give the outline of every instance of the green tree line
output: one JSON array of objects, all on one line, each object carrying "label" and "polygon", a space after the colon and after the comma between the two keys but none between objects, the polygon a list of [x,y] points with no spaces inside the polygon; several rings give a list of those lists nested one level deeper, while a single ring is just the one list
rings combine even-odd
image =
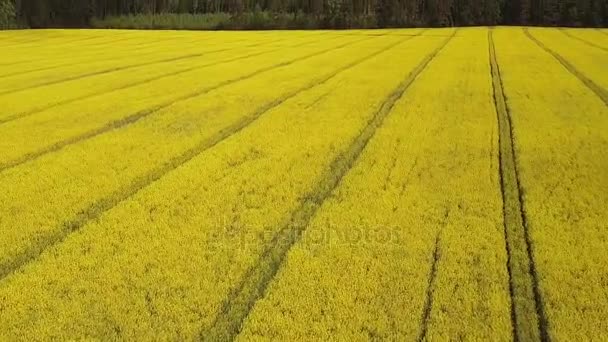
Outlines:
[{"label": "green tree line", "polygon": [[320,27],[331,28],[368,27],[451,26],[508,24],[519,25],[602,26],[608,26],[608,0],[0,0],[0,25],[9,26],[16,22],[29,27],[87,27],[95,19],[102,23],[109,18],[126,18],[133,21],[138,20],[138,25],[145,26],[146,22],[166,18],[167,26],[184,18],[212,20],[216,18],[232,22],[245,21],[251,24],[249,28],[264,28],[264,23],[285,20],[307,28]]},{"label": "green tree line", "polygon": [[15,27],[16,23],[16,14],[14,4],[10,1],[4,0],[0,0],[0,29],[6,29]]}]

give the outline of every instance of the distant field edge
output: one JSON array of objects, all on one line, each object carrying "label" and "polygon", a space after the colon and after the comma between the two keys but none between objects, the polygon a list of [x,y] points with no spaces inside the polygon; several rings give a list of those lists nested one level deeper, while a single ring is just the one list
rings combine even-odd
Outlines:
[{"label": "distant field edge", "polygon": [[[374,25],[362,25],[346,27],[338,27],[323,25],[306,25],[302,26],[294,25],[289,25],[283,26],[274,24],[266,26],[254,26],[245,24],[233,25],[229,24],[225,25],[209,26],[202,25],[198,26],[185,26],[180,24],[172,25],[161,24],[157,22],[135,23],[126,23],[116,24],[110,23],[105,20],[98,19],[98,22],[89,26],[79,27],[64,27],[30,28],[25,27],[17,29],[1,30],[5,32],[10,31],[18,32],[23,31],[66,30],[98,30],[119,32],[130,31],[345,31],[343,32],[363,30],[377,31],[393,29],[428,29],[481,27],[538,28],[567,29],[583,29],[594,30],[602,34],[608,35],[608,27],[565,25],[527,25],[507,24],[485,25],[464,25],[444,26],[422,25],[388,25],[384,26]],[[37,43],[47,38],[41,38],[27,42],[23,42],[8,46],[6,47],[15,47],[27,43]],[[90,39],[95,39],[100,37],[95,37]],[[572,37],[577,39],[580,37]]]}]

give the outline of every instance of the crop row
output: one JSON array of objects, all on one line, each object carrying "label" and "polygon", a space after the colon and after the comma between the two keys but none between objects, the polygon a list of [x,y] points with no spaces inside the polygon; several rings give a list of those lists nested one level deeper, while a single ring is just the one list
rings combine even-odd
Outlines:
[{"label": "crop row", "polygon": [[[38,236],[40,231],[46,231],[52,235],[53,231],[66,229],[60,220],[74,216],[91,205],[94,209],[100,201],[114,193],[123,191],[140,178],[151,178],[147,174],[172,163],[172,158],[196,151],[210,139],[261,114],[286,99],[332,76],[353,61],[365,61],[360,56],[372,55],[379,49],[400,43],[404,38],[384,38],[314,56],[293,66],[275,67],[272,71],[219,88],[205,96],[198,96],[172,105],[119,130],[112,130],[86,141],[71,145],[60,151],[0,174],[1,188],[6,188],[6,196],[2,199],[3,208],[27,212],[31,220],[23,221],[23,217],[14,217],[19,221],[5,220],[2,225],[11,228],[20,223],[29,228],[14,230],[4,238],[3,265],[11,261],[15,255],[21,255],[25,247],[32,245],[27,236]],[[36,193],[41,198],[57,198],[52,205],[37,209],[32,208],[32,193]],[[42,170],[47,170],[49,177],[40,178]],[[23,182],[24,186],[13,187],[14,181]],[[247,89],[265,89],[253,93]],[[348,57],[336,59],[346,52]],[[23,174],[31,174],[31,180]],[[101,155],[90,151],[101,151]],[[66,202],[65,195],[71,197]],[[24,243],[16,244],[21,239]],[[141,159],[139,163],[132,162]]]},{"label": "crop row", "polygon": [[486,29],[464,30],[437,56],[398,102],[355,166],[323,205],[300,241],[289,254],[277,277],[244,324],[240,339],[245,340],[261,337],[283,340],[374,340],[442,340],[457,337],[466,340],[511,340],[510,306],[498,171],[498,133],[492,95]]},{"label": "crop row", "polygon": [[[98,52],[121,58],[99,64],[99,68],[129,66],[128,44],[153,42],[146,33],[120,32],[122,44],[92,30],[89,35],[50,30],[41,33],[48,41],[43,54],[58,53],[55,67],[7,77],[16,81],[5,89],[35,88],[0,95],[5,106],[0,115],[0,339],[146,339],[153,335],[159,339],[356,339],[576,340],[608,333],[606,284],[607,198],[608,109],[606,105],[605,34],[597,29],[592,45],[579,30],[495,29],[474,29],[360,33],[296,32],[287,39],[279,33],[204,33],[208,47],[187,47],[195,33],[159,33],[184,53],[205,54],[154,65],[155,57],[134,59],[140,66],[91,75],[84,68],[93,52],[82,51],[74,68],[60,66],[75,44],[123,46],[126,50]],[[39,38],[25,31],[9,38],[0,34],[0,44],[10,44],[11,54],[31,49]],[[48,74],[52,84],[35,85]],[[30,65],[46,68],[41,58]],[[242,46],[242,39],[251,39],[251,46]]]},{"label": "crop row", "polygon": [[608,107],[608,73],[605,72],[606,68],[606,62],[608,58],[608,51],[589,46],[577,40],[568,37],[556,30],[544,29],[530,29],[527,34],[537,41],[539,45],[561,62],[567,69],[585,82],[591,90],[596,92],[604,101]]},{"label": "crop row", "polygon": [[[184,88],[174,89],[172,93],[179,94],[191,90],[201,83],[188,83],[183,80],[189,74],[197,75],[210,67],[251,59],[258,56],[273,57],[270,53],[279,51],[281,47],[287,49],[316,43],[317,39],[306,39],[302,41],[296,38],[286,44],[270,47],[263,43],[256,43],[232,49],[222,49],[199,56],[195,56],[153,65],[145,65],[72,80],[66,80],[54,84],[4,95],[0,97],[5,104],[5,110],[0,116],[0,124],[44,111],[56,107],[76,102],[87,105],[82,100],[99,97],[112,93],[116,96],[128,96],[122,99],[117,99],[113,101],[125,101],[133,97],[134,91],[141,96],[149,93],[143,85],[160,87],[161,82],[175,82],[192,88],[188,89]],[[23,101],[32,96],[36,97],[38,101]],[[131,93],[123,91],[131,88]]]},{"label": "crop row", "polygon": [[[41,38],[33,42],[9,46],[7,41],[2,43],[6,52],[0,60],[0,65],[17,62],[23,59],[40,63],[46,58],[51,62],[66,60],[72,55],[79,58],[92,56],[96,53],[102,53],[112,57],[119,56],[126,56],[128,52],[135,52],[142,48],[149,48],[155,45],[180,42],[185,45],[197,43],[198,47],[215,47],[227,43],[264,40],[273,37],[267,34],[201,33],[195,34],[184,32],[180,33],[156,32],[152,34],[135,31],[114,31],[109,36],[107,33],[91,31],[88,35],[79,35],[72,32],[62,37],[54,38]],[[23,53],[31,51],[34,47],[39,54],[33,55],[23,55]]]},{"label": "crop row", "polygon": [[[87,57],[72,56],[68,62],[64,61],[53,67],[52,62],[45,59],[38,63],[27,63],[34,68],[42,68],[38,71],[26,72],[3,76],[0,88],[0,95],[4,95],[40,87],[88,77],[137,68],[143,66],[155,66],[160,69],[164,63],[177,62],[204,56],[208,53],[225,51],[231,48],[238,48],[247,47],[249,44],[227,42],[219,47],[208,47],[204,44],[194,44],[177,40],[159,45],[152,45],[147,48],[140,48],[135,51],[128,48],[121,54],[121,47],[119,43],[115,47],[119,52],[108,51],[104,53],[98,53],[92,56]],[[262,40],[249,45],[253,45],[274,42],[277,38]]]},{"label": "crop row", "polygon": [[[330,42],[311,46],[302,46],[296,49],[275,50],[270,52],[255,52],[225,60],[227,56],[218,56],[219,61],[211,61],[193,69],[149,82],[145,82],[113,92],[107,93],[47,109],[37,113],[0,125],[0,133],[4,138],[0,146],[0,169],[5,169],[27,161],[49,152],[100,133],[126,125],[143,117],[151,115],[176,103],[201,96],[208,92],[266,72],[353,44],[367,38],[354,38],[338,45]],[[251,63],[242,63],[253,56]],[[177,90],[175,84],[180,84]]]},{"label": "crop row", "polygon": [[[605,292],[608,266],[605,250],[608,239],[608,215],[603,204],[608,201],[608,181],[606,177],[608,144],[608,109],[601,99],[574,74],[570,73],[559,61],[519,30],[497,29],[494,35],[497,55],[508,106],[511,115],[515,154],[522,190],[522,201],[527,229],[531,240],[531,251],[537,279],[541,334],[557,340],[592,339],[608,332],[608,326],[605,319],[608,309],[608,296]],[[580,68],[579,72],[591,72],[595,57],[590,46],[579,46],[568,52],[566,46],[579,45],[578,41],[566,37],[558,42],[565,45],[558,53],[570,54],[568,61]],[[557,51],[558,47],[547,32],[537,36]],[[580,54],[578,59],[574,58],[577,49],[584,49],[589,55]],[[607,74],[586,74],[599,81]],[[598,60],[608,60],[607,54]],[[530,30],[536,37],[537,31]]]},{"label": "crop row", "polygon": [[[242,131],[200,154],[88,224],[45,253],[35,262],[4,279],[0,287],[0,302],[2,334],[12,336],[84,337],[93,336],[136,338],[154,334],[160,338],[190,338],[212,322],[224,299],[253,264],[266,243],[262,233],[276,231],[300,203],[337,156],[344,151],[394,89],[425,56],[443,41],[446,37],[428,37],[409,44],[411,36],[375,39],[368,46],[368,53],[393,46],[387,50],[286,101],[280,106],[270,110]],[[249,101],[233,96],[266,91],[271,94],[285,86],[294,89],[287,77],[267,77],[276,87],[263,87],[264,83],[238,83],[233,91],[217,97],[215,103],[209,98],[173,109],[170,113],[175,118],[168,124],[159,117],[154,120],[142,120],[140,125],[124,138],[151,140],[147,136],[187,139],[196,136],[204,126],[196,122],[201,106],[211,106],[204,121],[224,120],[228,113],[223,111],[241,102],[242,107],[231,109],[240,115],[250,107]],[[123,166],[137,167],[128,159],[139,158],[145,163],[146,157],[161,145],[154,145],[153,149],[107,159],[112,163],[121,158],[124,164],[116,168],[105,168],[107,177],[100,173],[99,178],[110,183],[132,173]],[[51,163],[41,169],[49,170],[48,176],[38,175],[42,180],[62,179],[55,173],[81,169],[83,175],[94,169],[76,158],[71,164]],[[51,205],[62,202],[75,203],[93,194],[97,186],[93,185],[76,198],[71,191],[54,192],[58,199],[35,202]],[[123,139],[106,139],[103,150],[83,143],[66,150],[85,149],[90,160],[104,158],[105,150]],[[314,69],[341,62],[338,58],[328,59],[314,65]],[[290,68],[294,73],[311,74],[303,64],[300,68]],[[53,211],[40,206],[38,220]],[[247,248],[235,249],[232,245],[244,238]],[[350,54],[343,51],[342,58],[365,55],[360,52]],[[160,148],[167,149],[181,145],[174,141]],[[72,181],[75,191],[87,182]],[[23,191],[24,198],[36,192]],[[18,289],[29,287],[28,295]],[[22,227],[16,222],[8,227]]]}]

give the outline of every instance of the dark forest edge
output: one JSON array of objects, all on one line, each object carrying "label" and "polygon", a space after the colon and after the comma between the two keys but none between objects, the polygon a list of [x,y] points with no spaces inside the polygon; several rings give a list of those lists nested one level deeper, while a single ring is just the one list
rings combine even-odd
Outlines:
[{"label": "dark forest edge", "polygon": [[463,26],[476,25],[532,25],[553,26],[608,27],[608,0],[359,0],[0,0],[0,28],[42,28],[75,27],[147,29],[281,29],[419,27]]}]

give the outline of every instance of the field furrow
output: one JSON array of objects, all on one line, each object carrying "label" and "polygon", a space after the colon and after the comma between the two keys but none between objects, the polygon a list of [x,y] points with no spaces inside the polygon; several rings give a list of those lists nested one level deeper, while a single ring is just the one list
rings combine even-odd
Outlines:
[{"label": "field furrow", "polygon": [[[428,278],[428,282],[424,296],[424,303],[418,336],[416,341],[426,341],[428,338],[428,331],[432,308],[433,306],[433,295],[436,287],[437,271],[438,264],[440,257],[440,243],[441,231],[439,231],[436,237],[433,251],[431,265]],[[445,226],[447,222],[445,220],[439,224],[441,227]],[[447,221],[447,211],[445,217]],[[374,331],[369,329],[366,331]]]},{"label": "field furrow", "polygon": [[[106,56],[98,51],[86,56],[74,56],[74,50],[72,56],[69,55],[55,61],[44,58],[38,61],[34,60],[20,61],[16,58],[14,64],[27,63],[27,67],[23,66],[15,68],[13,63],[6,66],[0,66],[0,79],[8,79],[13,82],[13,87],[18,89],[20,85],[19,82],[27,86],[27,82],[35,82],[34,78],[41,78],[40,74],[36,75],[35,73],[46,72],[42,77],[48,76],[49,71],[58,74],[63,74],[70,73],[69,68],[75,65],[85,65],[99,61],[99,60],[110,61],[114,63],[124,59],[128,60],[133,58],[133,55],[137,54],[139,58],[147,56],[155,56],[158,51],[151,50],[147,52],[137,51],[130,51],[123,56],[107,52]],[[110,42],[109,45],[114,45],[116,42]],[[169,46],[169,48],[176,48],[177,46]],[[4,91],[11,90],[10,88]],[[68,69],[67,73],[65,69]]]},{"label": "field furrow", "polygon": [[[52,66],[58,61],[64,61],[72,56],[78,58],[82,56],[91,56],[95,54],[103,54],[116,58],[125,54],[119,51],[129,50],[132,54],[136,52],[135,43],[141,42],[141,37],[134,35],[117,34],[110,36],[101,36],[97,37],[88,43],[76,44],[81,39],[63,39],[54,44],[48,40],[38,41],[34,43],[20,47],[3,46],[6,52],[0,60],[6,64],[11,64],[17,62],[28,62],[23,71],[25,71],[42,66]],[[34,57],[26,52],[42,44],[43,46]],[[119,47],[118,56],[113,56],[108,50],[112,47]]]},{"label": "field furrow", "polygon": [[[586,341],[608,338],[608,32],[605,29],[489,26],[399,29],[188,31],[188,30],[0,29],[0,341]],[[229,20],[229,26],[279,21],[282,25],[317,25],[323,17],[305,11],[270,17],[271,11],[232,16],[159,14],[159,21]],[[374,24],[373,16],[331,17],[328,25]],[[437,7],[453,14],[441,25],[489,14]],[[376,25],[397,24],[398,18],[380,10]],[[18,17],[23,23],[56,19]],[[0,27],[14,21],[0,13]],[[162,4],[182,8],[188,1]],[[156,19],[156,14],[127,20]],[[599,19],[586,14],[583,22]]]},{"label": "field furrow", "polygon": [[[359,160],[321,207],[300,240],[289,253],[284,264],[247,319],[238,338],[242,340],[270,339],[283,340],[493,340],[512,340],[507,269],[498,170],[496,114],[493,105],[486,29],[463,29],[437,56],[396,104],[382,126],[363,152]],[[442,98],[441,102],[423,101],[429,98]]]},{"label": "field furrow", "polygon": [[[122,67],[130,66],[119,64],[124,61],[132,63],[135,55],[140,60],[145,57],[156,57],[164,55],[175,58],[189,51],[195,54],[208,54],[246,47],[260,46],[279,42],[285,39],[273,37],[258,39],[225,39],[196,37],[189,39],[185,38],[161,39],[152,42],[135,44],[131,42],[120,43],[114,40],[96,44],[94,49],[83,47],[77,45],[67,46],[62,49],[62,53],[53,52],[46,56],[41,56],[36,60],[29,60],[27,66],[21,67],[16,70],[10,66],[6,67],[0,67],[0,78],[9,78],[15,88],[34,82],[42,78],[56,77],[76,74],[80,71],[82,77],[86,77],[86,69],[81,68],[92,64],[96,66],[102,61],[102,66],[115,65]],[[295,40],[312,37],[321,35],[318,33],[299,35],[292,36]],[[120,40],[133,40],[138,41],[137,37],[121,38]],[[16,61],[24,53],[14,53]],[[106,45],[113,49],[108,49]]]},{"label": "field furrow", "polygon": [[[282,68],[267,76],[258,78],[214,93],[215,100],[200,98],[169,108],[155,116],[126,130],[113,133],[24,167],[11,170],[12,174],[5,177],[0,176],[0,189],[4,186],[8,188],[15,179],[23,179],[23,174],[35,168],[51,168],[52,173],[56,173],[57,169],[64,169],[69,176],[51,181],[31,179],[30,188],[15,189],[8,194],[5,205],[17,210],[30,212],[32,221],[6,222],[5,229],[10,230],[10,224],[18,225],[23,224],[34,229],[15,229],[4,238],[5,250],[0,257],[0,275],[5,275],[13,271],[88,222],[174,169],[233,134],[241,130],[265,113],[302,92],[326,82],[337,75],[406,41],[412,37],[402,38],[392,38],[386,42],[374,42],[315,58],[296,68]],[[26,195],[35,188],[40,198],[52,198],[58,196],[57,189],[69,192],[72,198],[69,202],[59,201],[52,208],[47,206],[37,216],[34,208],[27,208],[31,197]],[[257,87],[272,87],[278,76],[285,80],[279,92],[269,92],[247,95],[246,89]],[[224,98],[248,103],[251,109],[238,106],[227,107]],[[108,175],[114,175],[117,169],[123,171],[118,184],[107,182]],[[131,160],[139,157],[143,152],[147,158],[141,165],[129,165]],[[344,53],[352,57],[342,59],[339,63],[333,62],[338,54]],[[90,151],[105,151],[103,159]],[[76,168],[74,161],[83,166]],[[65,216],[71,212],[74,217]]]},{"label": "field furrow", "polygon": [[586,340],[605,335],[608,330],[605,319],[608,308],[608,297],[605,291],[608,268],[607,248],[608,216],[603,204],[608,201],[608,180],[606,176],[608,143],[608,107],[574,75],[570,73],[554,58],[522,33],[498,28],[493,35],[507,104],[511,118],[515,160],[521,188],[524,221],[530,238],[530,250],[538,280],[539,293],[546,317],[547,340]]},{"label": "field furrow", "polygon": [[[122,58],[111,58],[107,59],[102,55],[95,58],[79,62],[78,57],[73,57],[72,63],[55,68],[45,69],[41,71],[21,73],[13,76],[1,76],[0,96],[24,91],[85,78],[132,69],[144,66],[157,66],[167,63],[200,57],[208,53],[221,52],[230,48],[209,49],[205,52],[205,46],[194,45],[186,49],[177,49],[183,42],[176,42],[160,49],[154,45],[146,51],[139,50],[135,53],[131,53]],[[244,44],[235,44],[235,48],[242,48]],[[250,46],[257,46],[256,42]]]},{"label": "field furrow", "polygon": [[489,30],[490,60],[492,72],[494,99],[498,119],[499,137],[499,151],[501,190],[503,202],[505,237],[507,249],[511,302],[515,341],[530,341],[547,340],[547,325],[545,312],[538,288],[538,277],[534,260],[531,250],[531,242],[522,207],[522,195],[515,156],[510,113],[505,98],[492,32]]},{"label": "field furrow", "polygon": [[597,52],[581,43],[573,40],[571,41],[559,39],[559,32],[539,29],[532,31],[524,29],[527,36],[539,46],[556,59],[571,73],[577,77],[582,82],[592,91],[608,106],[608,76],[605,71],[608,64],[608,53],[601,51]]},{"label": "field furrow", "polygon": [[[2,280],[0,284],[0,324],[3,336],[74,338],[87,337],[137,339],[153,334],[160,339],[192,339],[203,329],[208,328],[221,308],[222,302],[257,259],[267,242],[263,235],[274,235],[328,170],[332,161],[350,145],[392,91],[428,53],[442,43],[445,37],[426,37],[415,44],[396,45],[389,53],[382,53],[316,87],[300,94],[267,113],[242,131],[196,157],[93,221],[20,271]],[[42,271],[48,279],[24,296],[14,291],[37,278]],[[405,37],[378,38],[382,45]],[[28,316],[29,310],[36,310],[36,317]],[[239,241],[244,241],[246,246],[236,247]],[[77,291],[82,286],[88,287],[88,291]],[[91,245],[91,238],[101,243]],[[60,272],[50,271],[59,266]]]},{"label": "field furrow", "polygon": [[[80,44],[71,43],[69,39],[63,39],[55,44],[45,41],[18,49],[5,49],[6,53],[0,58],[1,62],[25,58],[32,62],[30,66],[45,65],[45,60],[51,63],[64,62],[72,56],[77,59],[88,58],[98,54],[110,57],[127,57],[142,50],[146,50],[155,46],[171,47],[177,42],[183,42],[181,49],[194,47],[189,45],[207,48],[213,48],[240,43],[268,41],[283,38],[282,35],[277,35],[270,32],[248,32],[244,33],[234,32],[188,32],[172,33],[156,31],[154,35],[139,31],[111,31],[113,34],[101,34],[92,41],[84,42]],[[292,33],[294,38],[298,38],[327,35],[332,33],[327,31],[301,31]],[[26,52],[39,45],[38,53],[34,56],[26,54]]]},{"label": "field furrow", "polygon": [[[52,30],[42,30],[37,33],[27,32],[18,37],[13,37],[10,39],[3,42],[3,46],[9,52],[14,49],[28,49],[41,47],[41,50],[52,48],[55,49],[55,43],[61,43],[66,41],[77,41],[83,39],[89,38],[89,33],[58,34]],[[100,34],[97,36],[103,38],[104,34]],[[5,58],[4,54],[2,57]]]},{"label": "field furrow", "polygon": [[[282,49],[251,60],[249,64],[243,66],[243,61],[239,59],[215,64],[213,68],[198,68],[190,72],[156,82],[147,83],[116,92],[54,108],[35,115],[0,124],[0,173],[16,166],[36,159],[46,154],[55,152],[65,147],[131,124],[182,101],[202,96],[210,92],[241,81],[328,53],[370,38],[356,38],[339,44],[325,43],[325,45],[317,44],[312,48],[301,47],[290,50]],[[170,82],[180,82],[181,89],[176,91]],[[39,139],[32,139],[31,135],[35,136]]]},{"label": "field furrow", "polygon": [[[186,32],[179,33],[173,32],[156,32],[153,36],[139,31],[127,30],[114,30],[110,31],[96,30],[88,30],[78,33],[67,30],[64,35],[45,38],[38,37],[35,41],[12,45],[4,44],[6,50],[6,54],[1,56],[0,61],[4,61],[8,59],[18,57],[22,54],[29,51],[34,47],[43,56],[53,59],[58,58],[64,58],[68,56],[70,51],[78,55],[89,55],[92,51],[103,52],[107,52],[108,48],[114,44],[123,48],[133,47],[143,44],[147,44],[164,41],[168,41],[169,39],[198,38],[200,42],[205,42],[214,37],[222,37],[206,33],[193,34]],[[237,39],[243,39],[243,36],[227,34],[223,36],[227,43]],[[74,43],[78,43],[87,49],[78,50]],[[39,55],[27,57],[35,57],[37,61],[42,61]],[[115,51],[120,54],[122,51]],[[39,31],[46,32],[49,30]]]},{"label": "field furrow", "polygon": [[[61,78],[53,80],[54,77],[42,73],[31,79],[28,78],[24,83],[22,80],[17,80],[17,85],[6,79],[13,76],[6,77],[2,82],[5,87],[0,90],[0,96],[8,94],[15,93],[25,90],[30,90],[59,83],[61,83],[104,74],[145,66],[161,64],[199,57],[204,53],[196,53],[167,57],[169,58],[158,59],[158,53],[153,52],[154,60],[143,62],[138,62],[135,64],[130,64],[115,66],[97,71],[95,66],[91,67],[90,63],[85,63],[82,68],[85,73],[74,72],[71,70],[61,70],[59,73]],[[65,77],[66,74],[71,76]],[[108,66],[104,63],[104,67]]]},{"label": "field furrow", "polygon": [[[221,49],[217,51],[206,53],[201,56],[179,61],[163,63],[162,67],[156,66],[146,66],[129,69],[131,70],[102,75],[84,80],[80,79],[45,87],[45,92],[41,96],[38,88],[12,95],[0,96],[5,103],[5,112],[0,115],[0,125],[4,123],[48,110],[52,108],[126,89],[152,82],[161,80],[192,72],[196,70],[255,57],[280,50],[282,48],[294,48],[317,43],[318,39],[313,39],[301,41],[295,39],[285,44],[278,44],[266,47],[266,43],[255,43],[238,48]],[[36,93],[38,101],[34,102],[26,102],[22,99]],[[79,86],[78,92],[73,90],[74,85]],[[334,40],[330,37],[328,41]]]},{"label": "field furrow", "polygon": [[224,302],[220,313],[212,325],[201,333],[201,338],[206,341],[233,340],[238,333],[243,322],[250,312],[257,300],[261,297],[281,266],[287,253],[298,240],[319,208],[323,204],[340,182],[344,176],[356,162],[365,147],[380,126],[395,104],[428,64],[453,36],[453,34],[422,60],[416,67],[388,96],[381,105],[378,110],[344,152],[340,154],[332,162],[328,171],[304,198],[305,199],[273,237],[256,262],[239,282],[237,287],[233,290]]},{"label": "field furrow", "polygon": [[585,44],[608,52],[608,37],[607,37],[596,30],[592,30],[584,29],[585,30],[577,29],[563,29],[560,31],[570,38],[575,39]]}]

